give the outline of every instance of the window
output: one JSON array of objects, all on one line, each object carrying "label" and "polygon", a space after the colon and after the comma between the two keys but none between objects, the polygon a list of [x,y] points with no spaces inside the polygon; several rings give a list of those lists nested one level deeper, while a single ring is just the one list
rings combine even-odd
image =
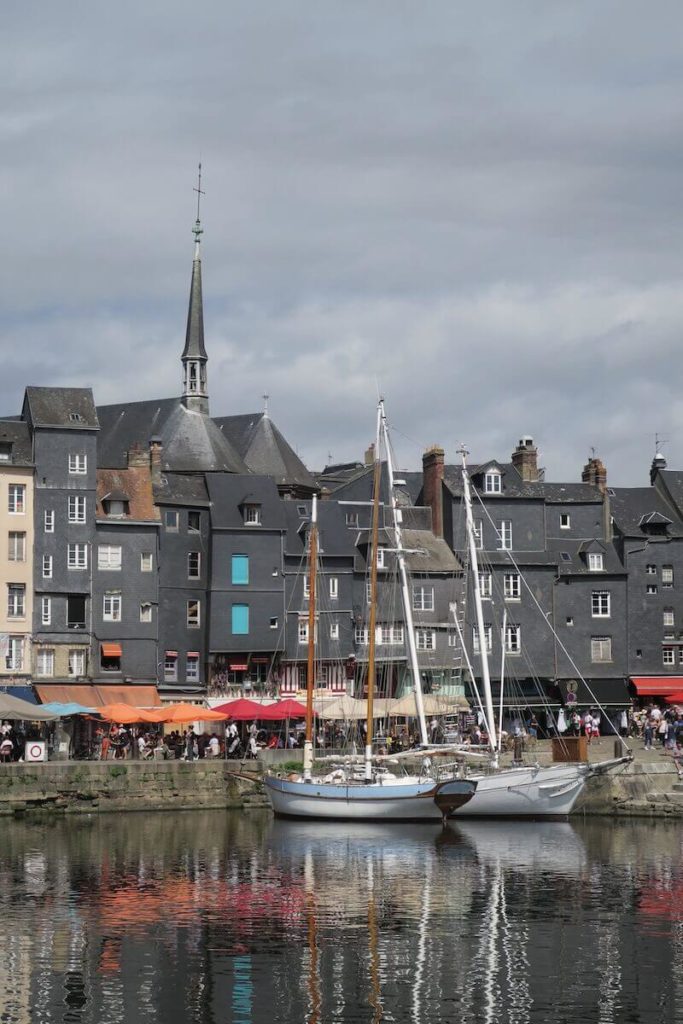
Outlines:
[{"label": "window", "polygon": [[117,622],[121,621],[122,603],[122,598],[120,593],[105,593],[103,597],[103,621],[108,621]]},{"label": "window", "polygon": [[603,571],[604,567],[604,557],[602,553],[588,553],[588,568],[590,572]]},{"label": "window", "polygon": [[51,623],[51,598],[47,596],[43,596],[41,599],[41,624],[48,627]]},{"label": "window", "polygon": [[196,628],[200,626],[200,601],[195,599],[187,601],[187,626],[191,628]]},{"label": "window", "polygon": [[448,633],[447,642],[449,647],[454,647],[458,646],[458,638],[456,633],[450,632]]},{"label": "window", "polygon": [[564,551],[560,553],[561,555],[561,560],[565,562],[571,562],[571,557],[570,553]]},{"label": "window", "polygon": [[45,510],[44,515],[44,533],[54,533],[55,515],[54,510]]},{"label": "window", "polygon": [[673,627],[675,624],[674,609],[670,607],[663,609],[663,627]]},{"label": "window", "polygon": [[69,569],[87,569],[87,544],[72,543],[68,545],[68,557],[67,561]]},{"label": "window", "polygon": [[164,663],[164,680],[168,682],[176,682],[178,677],[177,670],[178,657],[176,652],[167,651],[165,654]]},{"label": "window", "polygon": [[310,578],[306,575],[303,579],[303,596],[305,600],[308,600],[310,596]]},{"label": "window", "polygon": [[86,500],[84,496],[78,495],[68,495],[68,521],[71,523],[84,523],[86,520]]},{"label": "window", "polygon": [[303,518],[307,517],[308,513],[307,507],[304,505],[297,506],[297,510],[299,517]]},{"label": "window", "polygon": [[346,512],[345,517],[345,522],[347,527],[358,528],[359,524],[359,516],[358,512]]},{"label": "window", "polygon": [[10,531],[8,537],[8,560],[15,562],[24,562],[26,558],[26,532]]},{"label": "window", "polygon": [[122,567],[122,549],[120,545],[103,544],[98,546],[98,570],[109,571],[119,571]]},{"label": "window", "polygon": [[247,635],[249,632],[249,606],[246,604],[233,604],[231,611],[231,630],[233,635]]},{"label": "window", "polygon": [[274,617],[270,617],[269,624],[270,628],[273,629],[277,629],[278,627],[278,620],[277,616],[272,616]]},{"label": "window", "polygon": [[566,619],[566,625],[569,627],[573,627],[574,623],[574,618],[571,616],[567,616]]},{"label": "window", "polygon": [[420,611],[434,611],[434,590],[433,586],[413,584],[413,610]]},{"label": "window", "polygon": [[382,569],[386,567],[386,563],[385,558],[387,551],[383,548],[379,547],[377,550],[377,568]]},{"label": "window", "polygon": [[233,554],[231,560],[231,580],[233,585],[247,585],[249,582],[249,557],[244,554]]},{"label": "window", "polygon": [[645,569],[646,575],[656,575],[657,571],[656,565],[652,564],[647,564]]},{"label": "window", "polygon": [[7,643],[7,652],[5,656],[5,668],[9,671],[19,671],[23,670],[24,664],[24,638],[21,636],[9,636]]},{"label": "window", "polygon": [[519,600],[521,591],[520,576],[518,573],[506,573],[504,576],[504,596],[506,600]]},{"label": "window", "polygon": [[481,598],[490,599],[492,595],[492,575],[490,571],[481,571],[479,574],[479,585]]},{"label": "window", "polygon": [[570,521],[570,515],[567,513],[560,513],[560,529],[569,529],[571,524]]},{"label": "window", "polygon": [[25,514],[25,499],[26,487],[22,484],[9,484],[8,493],[8,512],[11,514]]},{"label": "window", "polygon": [[[403,643],[404,632],[402,624],[380,624],[376,630],[376,643],[380,645],[398,645]],[[434,649],[432,648],[423,648],[426,649]]]},{"label": "window", "polygon": [[7,585],[8,602],[7,605],[7,618],[23,618],[25,615],[25,596],[26,588],[24,584],[18,584],[11,583]]},{"label": "window", "polygon": [[658,591],[657,584],[646,584],[646,595],[656,595]]},{"label": "window", "polygon": [[129,514],[129,503],[128,499],[117,499],[109,498],[103,500],[102,504],[105,515],[111,518],[121,518]]},{"label": "window", "polygon": [[144,623],[148,623],[152,622],[152,607],[151,603],[147,602],[140,603],[140,622]]},{"label": "window", "polygon": [[338,600],[338,577],[329,577],[329,595],[331,600]]},{"label": "window", "polygon": [[192,551],[188,553],[187,564],[188,579],[199,579],[200,575],[201,557],[200,552]]},{"label": "window", "polygon": [[54,649],[38,649],[36,656],[36,675],[40,677],[50,677],[54,675]]},{"label": "window", "polygon": [[675,665],[675,647],[665,646],[662,649],[662,659],[663,665],[670,666]]},{"label": "window", "polygon": [[612,662],[611,637],[591,637],[591,658],[592,662]]},{"label": "window", "polygon": [[[492,624],[488,623],[484,623],[484,633],[487,653],[492,651]],[[476,654],[480,652],[479,637],[477,626],[473,626],[473,648]]]},{"label": "window", "polygon": [[372,600],[372,585],[370,580],[366,580],[365,591],[366,589],[366,602],[369,606]]},{"label": "window", "polygon": [[86,597],[82,595],[69,595],[67,598],[67,628],[72,629],[84,629],[86,622]]},{"label": "window", "polygon": [[500,521],[499,536],[499,550],[512,550],[512,525],[511,521],[505,520]]},{"label": "window", "polygon": [[674,574],[672,566],[666,565],[668,566],[662,566],[661,578],[662,586],[667,589],[673,587],[674,581]]},{"label": "window", "polygon": [[301,618],[298,621],[298,644],[308,644],[309,636],[309,624],[307,619]]},{"label": "window", "polygon": [[485,493],[501,493],[502,489],[502,480],[501,473],[497,470],[490,470],[485,474],[484,483],[484,489]]},{"label": "window", "polygon": [[244,504],[244,525],[260,525],[261,521],[261,506],[257,504]]},{"label": "window", "polygon": [[178,531],[179,515],[177,510],[168,508],[164,510],[164,523],[166,531]]},{"label": "window", "polygon": [[519,654],[521,651],[521,626],[507,623],[505,629],[505,649],[507,654]]},{"label": "window", "polygon": [[481,519],[474,519],[472,526],[474,535],[475,545],[476,549],[483,549],[483,524]]},{"label": "window", "polygon": [[369,631],[367,627],[355,627],[354,638],[356,644],[362,646],[367,646],[369,642]]},{"label": "window", "polygon": [[610,606],[611,604],[609,591],[593,591],[591,597],[591,611],[592,617],[610,617]]},{"label": "window", "polygon": [[191,510],[188,513],[188,532],[195,533],[199,533],[201,528],[201,514],[199,511]]},{"label": "window", "polygon": [[433,630],[420,629],[416,629],[415,633],[416,645],[418,651],[433,651],[436,647],[436,634]]},{"label": "window", "polygon": [[83,677],[86,673],[86,653],[84,649],[70,649],[68,653],[68,675],[71,677]]},{"label": "window", "polygon": [[337,640],[339,639],[339,624],[336,622],[330,624],[330,639]]},{"label": "window", "polygon": [[49,555],[44,555],[42,561],[42,576],[44,579],[48,579],[52,578],[53,572],[53,556]]},{"label": "window", "polygon": [[199,663],[199,654],[193,653],[188,653],[186,659],[186,677],[188,682],[200,682]]},{"label": "window", "polygon": [[85,454],[77,453],[70,453],[68,457],[68,468],[69,474],[76,475],[84,475],[87,471],[87,457]]},{"label": "window", "polygon": [[140,558],[140,566],[141,572],[151,572],[153,569],[153,554],[149,552],[142,552]]}]

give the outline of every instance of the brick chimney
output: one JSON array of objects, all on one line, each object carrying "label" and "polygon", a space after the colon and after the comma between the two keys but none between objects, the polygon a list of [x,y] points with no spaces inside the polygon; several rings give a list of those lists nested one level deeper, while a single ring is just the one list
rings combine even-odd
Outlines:
[{"label": "brick chimney", "polygon": [[589,458],[582,472],[582,482],[597,486],[600,491],[604,494],[607,484],[607,472],[606,468],[600,459],[593,456]]},{"label": "brick chimney", "polygon": [[444,449],[438,446],[432,446],[423,455],[423,503],[432,509],[432,531],[436,537],[443,538],[443,489],[444,467]]},{"label": "brick chimney", "polygon": [[531,436],[525,436],[520,439],[516,448],[513,452],[511,458],[512,463],[519,473],[525,482],[533,482],[539,480],[539,472],[537,463],[538,451]]},{"label": "brick chimney", "polygon": [[161,438],[158,436],[153,436],[149,442],[149,461],[153,486],[159,486],[161,482],[161,468],[162,446]]},{"label": "brick chimney", "polygon": [[149,468],[150,460],[148,453],[144,451],[140,444],[136,442],[131,447],[127,454],[127,464],[128,468],[141,467]]},{"label": "brick chimney", "polygon": [[367,467],[374,465],[375,457],[375,444],[373,441],[366,450],[364,456],[364,465]]}]

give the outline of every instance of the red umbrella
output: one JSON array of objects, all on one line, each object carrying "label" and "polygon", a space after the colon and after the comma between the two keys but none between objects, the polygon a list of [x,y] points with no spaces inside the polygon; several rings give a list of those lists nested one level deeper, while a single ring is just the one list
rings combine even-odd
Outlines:
[{"label": "red umbrella", "polygon": [[263,708],[259,716],[263,720],[274,721],[279,720],[304,718],[306,714],[306,706],[294,699],[288,698]]},{"label": "red umbrella", "polygon": [[676,704],[683,705],[683,692],[677,692],[677,693],[666,695],[665,698],[666,702],[670,704]]},{"label": "red umbrella", "polygon": [[244,721],[262,718],[268,706],[259,703],[245,698],[239,698],[219,706],[213,709],[227,715],[232,719],[238,721]]}]

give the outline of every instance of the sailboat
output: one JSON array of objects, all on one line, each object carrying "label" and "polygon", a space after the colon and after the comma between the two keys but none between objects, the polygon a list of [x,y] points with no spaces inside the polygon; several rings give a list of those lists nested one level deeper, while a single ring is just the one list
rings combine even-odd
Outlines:
[{"label": "sailboat", "polygon": [[381,439],[385,441],[394,538],[401,585],[401,592],[417,713],[422,743],[427,747],[427,733],[402,535],[400,510],[395,499],[394,469],[388,442],[384,404],[381,399],[378,406],[373,483],[373,497],[368,664],[367,733],[363,765],[343,765],[325,775],[313,776],[313,692],[315,684],[315,639],[317,552],[317,500],[313,496],[310,528],[308,532],[308,589],[309,593],[306,726],[302,774],[298,776],[284,778],[271,774],[265,776],[266,791],[275,814],[284,817],[323,818],[335,820],[388,821],[444,821],[473,797],[478,783],[451,774],[443,779],[437,778],[429,759],[424,760],[419,774],[398,775],[373,759],[372,747],[375,676],[375,650],[380,479],[381,473]]}]

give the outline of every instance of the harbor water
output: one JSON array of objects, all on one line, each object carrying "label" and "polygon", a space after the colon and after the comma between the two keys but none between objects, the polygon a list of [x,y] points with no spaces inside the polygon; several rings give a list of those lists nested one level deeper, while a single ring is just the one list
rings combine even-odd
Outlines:
[{"label": "harbor water", "polygon": [[277,822],[266,812],[204,811],[5,821],[0,834],[0,1020],[5,1024],[156,1022],[167,1024],[288,1024],[340,1022],[598,1022],[683,1022],[683,830],[675,822],[596,819],[571,823],[463,823],[451,827]]}]

